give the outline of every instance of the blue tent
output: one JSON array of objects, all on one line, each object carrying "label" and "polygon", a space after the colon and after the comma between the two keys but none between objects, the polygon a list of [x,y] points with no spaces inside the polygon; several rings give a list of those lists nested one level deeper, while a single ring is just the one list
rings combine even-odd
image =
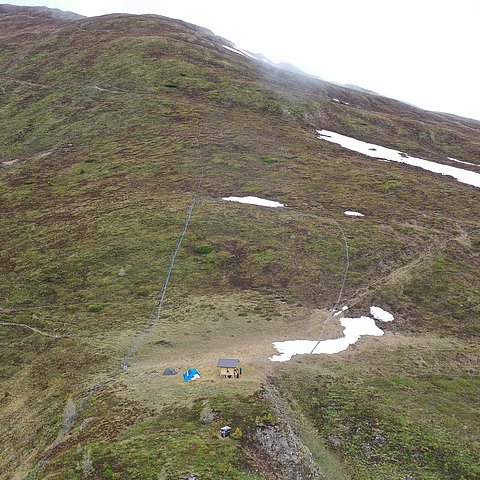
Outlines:
[{"label": "blue tent", "polygon": [[183,375],[184,380],[187,382],[191,381],[192,380],[200,378],[200,374],[197,369],[188,369]]}]

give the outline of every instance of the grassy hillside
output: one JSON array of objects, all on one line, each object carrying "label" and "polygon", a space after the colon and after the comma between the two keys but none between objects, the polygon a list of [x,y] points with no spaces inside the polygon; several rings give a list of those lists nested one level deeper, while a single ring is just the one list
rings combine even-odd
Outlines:
[{"label": "grassy hillside", "polygon": [[[226,41],[199,27],[157,16],[112,15],[94,18],[75,18],[45,11],[0,8],[0,323],[0,479],[180,479],[194,472],[202,479],[324,478],[329,479],[475,479],[479,477],[479,386],[480,242],[478,189],[403,165],[377,161],[317,139],[315,129],[325,128],[451,165],[449,156],[479,165],[480,126],[474,121],[423,111],[399,102],[322,82],[245,58],[222,47]],[[298,357],[282,365],[270,362],[273,341],[318,337],[326,320],[323,338],[335,337],[341,329],[328,312],[337,301],[345,270],[344,229],[351,259],[342,298],[353,316],[367,314],[370,305],[379,305],[395,314],[383,338],[366,337],[342,354]],[[144,327],[161,286],[203,170],[204,181],[183,243],[176,259],[159,323],[152,330]],[[240,358],[246,374],[238,381],[219,380],[215,366],[219,357]],[[253,195],[286,203],[289,208],[276,210],[224,202],[221,197]],[[203,379],[187,384],[179,377],[162,376],[165,367],[199,368]],[[126,372],[119,367],[132,344],[139,346]],[[219,439],[218,429],[226,424],[238,429],[232,439]],[[362,219],[344,216],[347,208],[365,213]]]}]

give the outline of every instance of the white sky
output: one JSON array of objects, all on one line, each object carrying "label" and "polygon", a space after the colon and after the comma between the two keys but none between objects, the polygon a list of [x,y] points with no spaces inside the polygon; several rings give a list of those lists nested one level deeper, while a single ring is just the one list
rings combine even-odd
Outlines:
[{"label": "white sky", "polygon": [[405,101],[426,109],[448,112],[480,120],[480,69],[478,65],[480,44],[480,0],[297,0],[293,1],[247,0],[233,2],[225,0],[122,0],[56,0],[24,1],[3,0],[16,5],[44,5],[90,16],[116,12],[153,13],[181,19],[209,28],[215,33],[231,40],[238,46],[256,53],[262,53],[274,62],[285,61],[329,81],[355,84],[387,96]]}]

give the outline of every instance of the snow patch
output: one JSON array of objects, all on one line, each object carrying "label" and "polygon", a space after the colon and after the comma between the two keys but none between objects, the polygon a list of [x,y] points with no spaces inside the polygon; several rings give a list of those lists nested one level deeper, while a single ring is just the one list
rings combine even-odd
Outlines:
[{"label": "snow patch", "polygon": [[390,313],[386,311],[379,307],[374,306],[370,306],[370,314],[376,319],[385,322],[390,322],[394,320],[394,316]]},{"label": "snow patch", "polygon": [[361,212],[351,211],[345,211],[344,214],[348,216],[351,216],[364,217],[364,214],[360,213]]},{"label": "snow patch", "polygon": [[247,51],[239,48],[237,47],[233,48],[225,45],[221,45],[228,50],[241,55],[247,57],[257,60],[259,59]]},{"label": "snow patch", "polygon": [[[321,341],[309,340],[292,340],[280,342],[274,342],[272,346],[281,354],[269,357],[269,360],[276,362],[281,362],[290,360],[294,355],[303,354],[334,354],[345,350],[351,345],[357,342],[361,336],[380,336],[384,335],[384,331],[377,326],[374,319],[389,323],[395,319],[392,314],[376,306],[372,306],[369,311],[374,318],[366,316],[362,316],[358,318],[341,318],[340,323],[343,328],[343,337]],[[340,311],[334,314],[335,316],[348,309],[348,306],[344,306]]]},{"label": "snow patch", "polygon": [[240,197],[230,196],[232,197],[223,197],[222,200],[241,203],[268,207],[273,208],[284,207],[285,205],[281,203],[274,201],[264,199],[252,196]]},{"label": "snow patch", "polygon": [[274,342],[272,346],[281,354],[269,357],[269,360],[276,362],[281,362],[290,360],[294,355],[303,354],[335,354],[345,350],[351,345],[357,342],[361,336],[369,335],[372,336],[381,336],[385,333],[375,323],[374,319],[364,316],[357,318],[344,318],[340,319],[340,323],[344,328],[343,332],[344,336],[336,339],[330,339],[318,342],[314,340],[296,340],[280,342]]},{"label": "snow patch", "polygon": [[347,306],[343,306],[345,307],[341,307],[343,308],[332,315],[335,316],[336,316],[342,313],[347,310],[348,310],[349,307]]},{"label": "snow patch", "polygon": [[258,60],[257,56],[256,56],[245,50],[238,47],[236,47],[238,51],[239,51],[244,55],[248,57],[253,59]]},{"label": "snow patch", "polygon": [[246,55],[239,50],[235,48],[230,47],[225,45],[222,45],[224,48],[235,53],[239,54],[243,56],[248,56]]},{"label": "snow patch", "polygon": [[459,163],[467,165],[475,166],[479,166],[479,165],[469,162],[459,160],[454,158],[448,157],[446,157],[450,160]]},{"label": "snow patch", "polygon": [[431,172],[451,176],[460,182],[480,188],[480,174],[467,170],[407,155],[406,153],[378,145],[367,143],[357,139],[326,130],[317,130],[319,139],[340,145],[345,148],[349,149],[380,160],[388,160],[409,165],[418,167]]}]

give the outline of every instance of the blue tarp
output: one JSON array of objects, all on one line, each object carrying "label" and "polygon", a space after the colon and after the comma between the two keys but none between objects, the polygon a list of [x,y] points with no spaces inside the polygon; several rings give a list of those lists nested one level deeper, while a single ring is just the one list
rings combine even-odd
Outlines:
[{"label": "blue tarp", "polygon": [[189,369],[189,370],[184,373],[183,372],[183,377],[186,382],[188,382],[192,380],[200,378],[200,374],[197,369]]}]

